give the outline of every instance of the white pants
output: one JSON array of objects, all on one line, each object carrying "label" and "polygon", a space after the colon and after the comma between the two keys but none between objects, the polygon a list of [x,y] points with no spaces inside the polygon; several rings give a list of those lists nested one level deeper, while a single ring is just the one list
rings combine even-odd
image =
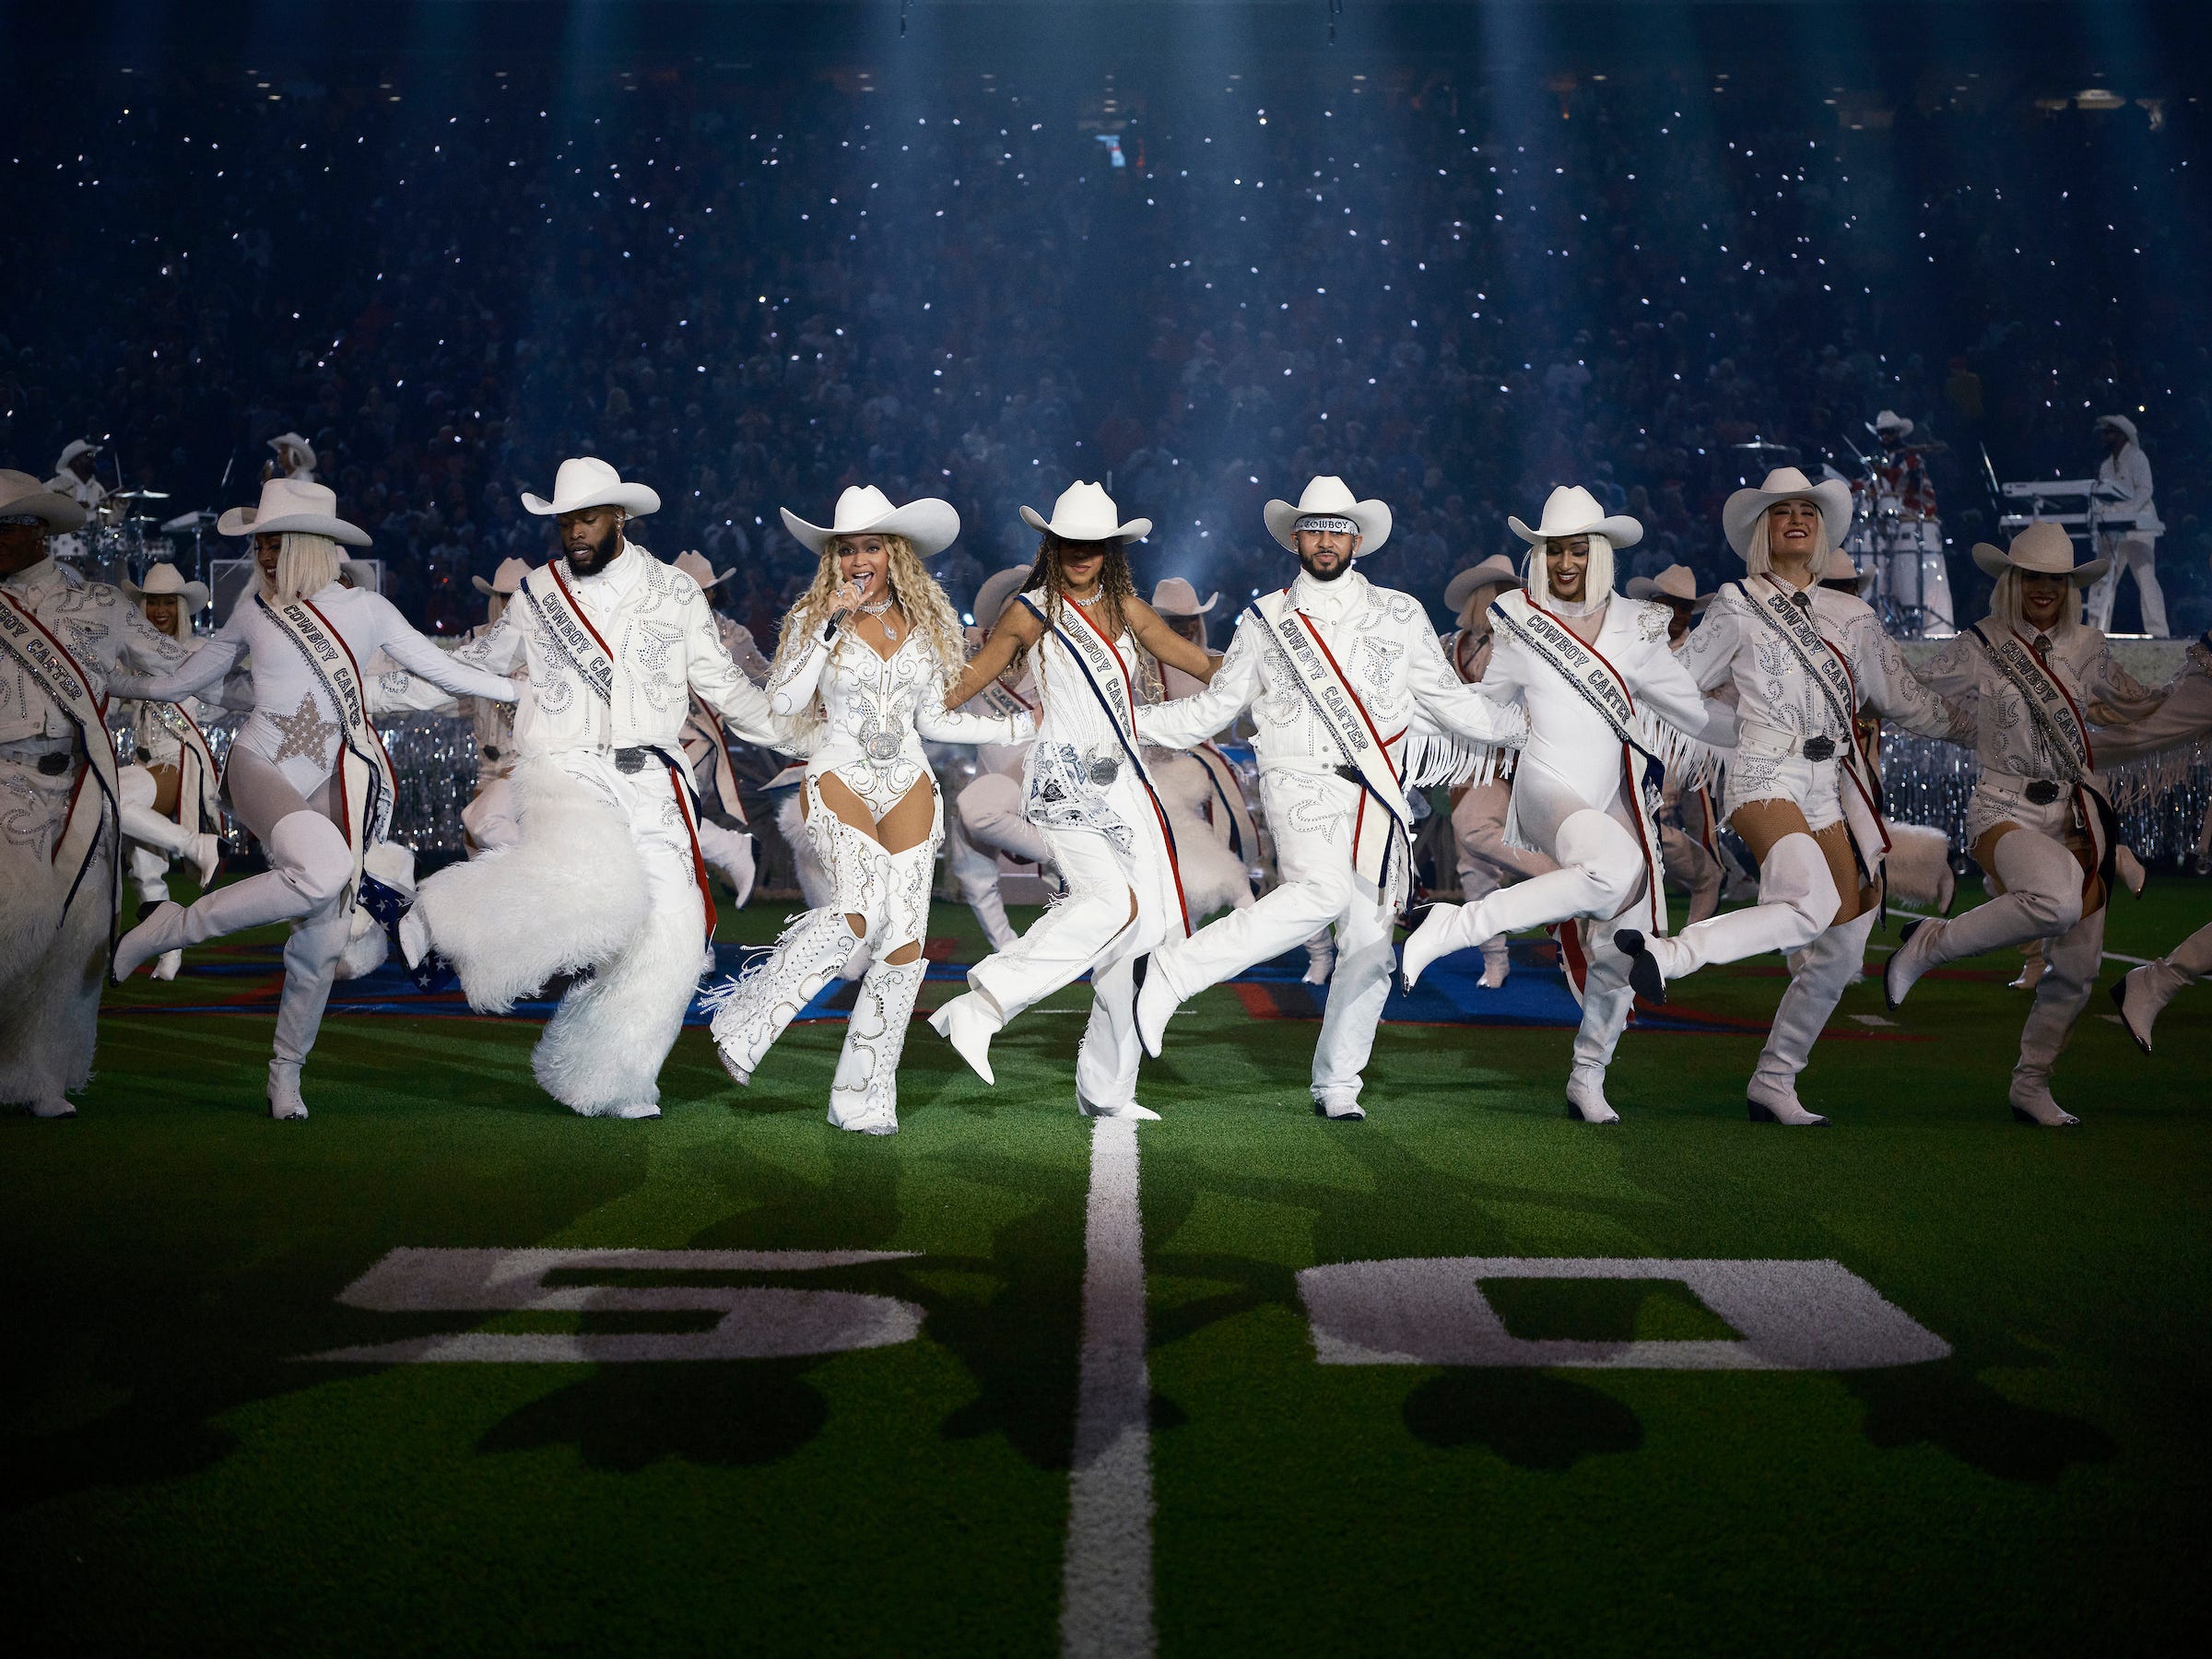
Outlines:
[{"label": "white pants", "polygon": [[1689,899],[1686,920],[1692,924],[1714,914],[1719,908],[1724,875],[1721,860],[1684,830],[1671,824],[1661,824],[1659,836],[1665,877],[1685,888]]},{"label": "white pants", "polygon": [[[16,805],[0,816],[0,1104],[19,1105],[59,1101],[87,1082],[93,1064],[112,900],[105,866],[112,838],[95,853],[84,887],[64,911],[74,871],[62,872],[51,857],[67,815],[70,792],[83,763],[59,774],[41,772],[37,763],[44,753],[76,754],[74,738],[39,738],[0,748],[0,799]],[[86,779],[83,789],[96,794],[96,784]],[[113,838],[112,823],[100,834]]]},{"label": "white pants", "polygon": [[1334,927],[1338,950],[1312,1071],[1312,1095],[1318,1103],[1338,1109],[1357,1103],[1394,968],[1392,932],[1394,916],[1385,896],[1354,872],[1351,852],[1354,817],[1363,792],[1336,776],[1263,770],[1259,782],[1276,851],[1280,885],[1253,902],[1155,952],[1150,971],[1163,974],[1179,1001],[1304,944],[1319,931]]},{"label": "white pants", "polygon": [[978,846],[968,834],[959,812],[944,815],[946,866],[963,901],[969,905],[992,950],[1006,949],[1017,937],[1008,921],[999,884],[1000,873],[996,854]]},{"label": "white pants", "polygon": [[2093,628],[2109,631],[2121,574],[2131,571],[2137,583],[2145,632],[2155,638],[2169,637],[2168,620],[2162,592],[2155,569],[2156,535],[2104,534],[2097,536],[2098,554],[2112,560],[2108,569],[2093,586],[2085,604],[2084,621]]},{"label": "white pants", "polygon": [[1077,1085],[1080,1100],[1094,1111],[1110,1112],[1135,1103],[1136,1076],[1142,1050],[1135,1024],[1135,960],[1156,945],[1166,930],[1166,919],[1147,913],[1137,896],[1147,884],[1133,881],[1128,861],[1099,830],[1053,829],[1041,831],[1049,861],[1059,870],[1066,889],[1061,899],[1006,950],[994,953],[970,971],[968,983],[995,1003],[1006,1023],[1047,995],[1090,972],[1094,1002],[1077,1058]]}]

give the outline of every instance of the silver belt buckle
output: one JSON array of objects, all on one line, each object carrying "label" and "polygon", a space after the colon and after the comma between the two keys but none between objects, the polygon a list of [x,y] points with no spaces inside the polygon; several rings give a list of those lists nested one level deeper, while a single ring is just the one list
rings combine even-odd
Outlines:
[{"label": "silver belt buckle", "polygon": [[634,774],[644,771],[649,756],[649,751],[641,747],[618,748],[615,753],[616,764],[618,771],[625,774]]},{"label": "silver belt buckle", "polygon": [[1120,758],[1111,754],[1099,754],[1088,758],[1086,768],[1088,780],[1094,787],[1104,788],[1111,785],[1118,775],[1121,766]]},{"label": "silver belt buckle", "polygon": [[2061,791],[2060,785],[2052,780],[2037,779],[2029,783],[2023,793],[2026,799],[2031,803],[2040,806],[2053,805],[2059,797]]},{"label": "silver belt buckle", "polygon": [[1834,739],[1825,734],[1820,734],[1806,740],[1803,748],[1804,758],[1816,762],[1827,761],[1834,757],[1837,747]]}]

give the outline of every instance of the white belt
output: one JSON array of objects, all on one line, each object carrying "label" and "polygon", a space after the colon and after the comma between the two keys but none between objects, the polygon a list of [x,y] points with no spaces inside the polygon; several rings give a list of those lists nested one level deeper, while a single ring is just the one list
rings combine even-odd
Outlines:
[{"label": "white belt", "polygon": [[[1735,746],[1740,752],[1763,758],[1802,758],[1818,763],[1833,761],[1846,748],[1846,741],[1824,732],[1807,735],[1743,719],[1739,715]],[[1824,743],[1830,747],[1825,757],[1806,753],[1808,745],[1818,746]]]}]

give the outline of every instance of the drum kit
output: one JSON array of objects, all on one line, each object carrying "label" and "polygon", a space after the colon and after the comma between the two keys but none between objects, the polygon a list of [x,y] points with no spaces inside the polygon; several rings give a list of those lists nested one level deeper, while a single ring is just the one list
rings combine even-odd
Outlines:
[{"label": "drum kit", "polygon": [[185,575],[196,579],[203,574],[206,562],[204,537],[212,530],[218,516],[214,512],[194,512],[162,521],[153,505],[171,500],[167,492],[143,488],[113,491],[103,497],[79,530],[53,536],[51,546],[53,556],[69,562],[89,580],[115,584],[141,584],[151,566],[164,561],[186,565]]}]

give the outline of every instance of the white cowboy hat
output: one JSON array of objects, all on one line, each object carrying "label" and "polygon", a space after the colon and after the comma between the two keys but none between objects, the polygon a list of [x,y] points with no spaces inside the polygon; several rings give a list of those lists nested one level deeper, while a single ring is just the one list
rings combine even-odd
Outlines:
[{"label": "white cowboy hat", "polygon": [[511,557],[502,560],[488,582],[480,575],[472,575],[471,582],[478,593],[488,596],[511,596],[518,591],[533,568],[523,559]]},{"label": "white cowboy hat", "polygon": [[1849,584],[1853,593],[1862,590],[1870,578],[1870,573],[1858,568],[1844,549],[1838,547],[1830,550],[1821,581],[1824,585]]},{"label": "white cowboy hat", "polygon": [[1278,499],[1269,500],[1264,507],[1264,521],[1272,536],[1285,548],[1296,552],[1294,535],[1297,520],[1304,515],[1347,518],[1358,525],[1360,542],[1357,556],[1363,557],[1378,552],[1387,540],[1393,524],[1390,508],[1379,499],[1356,500],[1339,477],[1318,475],[1309,482],[1296,505]]},{"label": "white cowboy hat", "polygon": [[735,574],[735,566],[716,575],[710,562],[700,552],[688,550],[678,555],[673,562],[675,568],[691,577],[702,591],[710,590],[727,581]]},{"label": "white cowboy hat", "polygon": [[300,453],[308,467],[312,469],[317,465],[316,452],[305,438],[296,431],[288,431],[269,441],[269,446],[281,455],[288,447]]},{"label": "white cowboy hat", "polygon": [[960,533],[959,513],[947,500],[925,497],[896,508],[880,489],[871,485],[845,488],[838,499],[830,526],[819,526],[805,521],[787,509],[781,510],[782,521],[794,537],[818,554],[834,538],[871,534],[905,536],[918,556],[925,559],[948,547]]},{"label": "white cowboy hat", "polygon": [[[1626,595],[1634,601],[1669,601],[1688,604],[1696,613],[1702,613],[1717,596],[1716,593],[1699,593],[1695,575],[1688,567],[1678,563],[1664,568],[1656,578],[1634,577],[1626,585]],[[1833,563],[1835,556],[1831,554],[1830,575],[1834,574]]]},{"label": "white cowboy hat", "polygon": [[1588,535],[1602,535],[1616,551],[1640,543],[1644,531],[1639,521],[1626,515],[1608,515],[1590,491],[1581,486],[1558,486],[1547,496],[1539,524],[1532,528],[1515,517],[1508,516],[1508,526],[1526,542],[1540,547],[1547,541]]},{"label": "white cowboy hat", "polygon": [[586,456],[563,460],[558,470],[551,501],[524,491],[519,497],[525,510],[538,516],[553,516],[601,506],[616,506],[635,517],[657,512],[662,503],[656,492],[644,485],[624,482],[612,465],[599,458]]},{"label": "white cowboy hat", "polygon": [[1771,469],[1760,488],[1737,489],[1725,500],[1722,514],[1724,531],[1730,547],[1741,557],[1747,556],[1751,535],[1761,515],[1775,503],[1788,499],[1812,501],[1821,512],[1831,550],[1842,547],[1853,516],[1850,484],[1841,479],[1825,479],[1815,485],[1794,466]]},{"label": "white cowboy hat", "polygon": [[1194,587],[1183,578],[1169,577],[1158,582],[1150,600],[1151,607],[1163,617],[1190,618],[1203,616],[1214,609],[1220,596],[1218,592],[1210,594],[1203,605],[1197,602]]},{"label": "white cowboy hat", "polygon": [[1119,520],[1119,509],[1099,483],[1076,482],[1058,497],[1049,521],[1026,505],[1019,509],[1022,519],[1033,528],[1069,541],[1136,540],[1149,535],[1153,525],[1149,519]]},{"label": "white cowboy hat", "polygon": [[1525,583],[1510,559],[1500,554],[1494,554],[1477,564],[1463,570],[1453,577],[1444,592],[1444,608],[1456,615],[1465,607],[1470,596],[1480,588],[1490,586],[1522,586]]},{"label": "white cowboy hat", "polygon": [[2076,564],[2074,542],[2063,526],[2046,520],[2025,525],[2004,550],[1986,543],[1978,543],[1971,549],[1975,564],[1987,574],[1999,577],[2009,568],[2033,573],[2068,576],[2076,587],[2085,587],[2103,574],[2111,561],[2103,557]]},{"label": "white cowboy hat", "polygon": [[81,526],[88,517],[85,509],[70,498],[47,489],[43,482],[19,471],[0,468],[0,516],[36,515],[53,531],[68,531]]},{"label": "white cowboy hat", "polygon": [[971,614],[978,625],[988,628],[995,622],[1014,595],[1022,590],[1030,570],[1028,564],[1006,566],[984,580],[977,591]]},{"label": "white cowboy hat", "polygon": [[1869,425],[1869,429],[1877,434],[1894,430],[1901,436],[1909,436],[1916,424],[1911,419],[1900,416],[1890,410],[1883,409]]},{"label": "white cowboy hat", "polygon": [[2111,427],[2121,431],[2130,442],[2138,441],[2137,427],[2129,417],[2118,414],[2099,416],[2096,423],[2099,428]]},{"label": "white cowboy hat", "polygon": [[324,485],[276,477],[265,483],[256,507],[229,509],[218,519],[217,530],[226,536],[239,537],[265,534],[300,533],[322,535],[351,547],[369,547],[372,540],[366,532],[336,516],[335,492]]},{"label": "white cowboy hat", "polygon": [[210,596],[210,589],[204,582],[184,580],[171,563],[160,562],[149,568],[143,584],[124,583],[125,591],[135,597],[174,595],[185,599],[187,614],[205,609]]},{"label": "white cowboy hat", "polygon": [[67,468],[72,461],[81,455],[96,455],[103,452],[103,446],[88,439],[71,441],[61,453],[55,469],[57,473]]}]

